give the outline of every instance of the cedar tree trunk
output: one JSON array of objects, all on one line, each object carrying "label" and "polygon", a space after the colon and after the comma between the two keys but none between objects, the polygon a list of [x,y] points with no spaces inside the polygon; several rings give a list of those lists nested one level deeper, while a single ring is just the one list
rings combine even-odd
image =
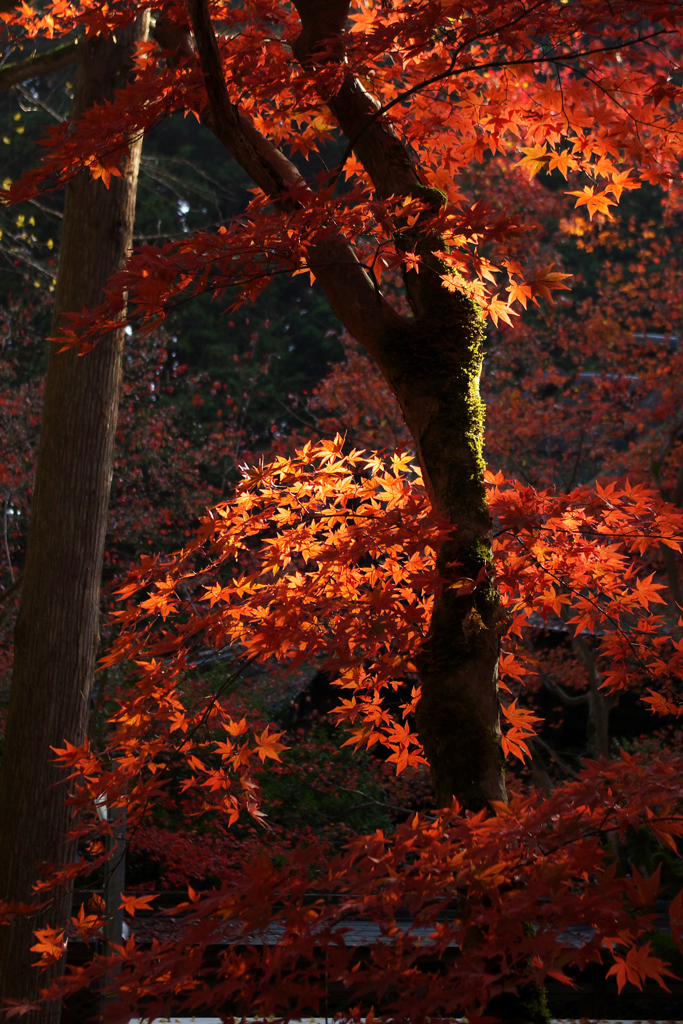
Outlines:
[{"label": "cedar tree trunk", "polygon": [[[85,740],[99,629],[101,571],[112,470],[124,337],[122,329],[101,339],[93,351],[84,355],[51,347],[21,602],[15,634],[15,659],[0,785],[0,897],[28,904],[36,899],[32,886],[49,865],[74,861],[75,846],[63,838],[70,828],[71,810],[63,804],[67,794],[51,748],[64,746],[65,739],[79,746]],[[141,147],[138,139],[108,189],[84,171],[67,184],[53,324],[53,333],[60,327],[65,313],[99,303],[108,280],[124,263],[131,249],[137,179]],[[0,928],[0,994],[5,998],[31,1002],[49,978],[31,965],[38,959],[30,950],[35,928],[64,927],[70,915],[71,893],[67,887],[50,894],[50,901],[40,913],[16,917],[10,926]],[[74,117],[112,97],[130,75],[133,43],[146,38],[149,18],[147,14],[113,38],[94,37],[79,44]],[[59,1020],[60,1005],[52,1004],[21,1019],[33,1023]]]},{"label": "cedar tree trunk", "polygon": [[[448,807],[454,797],[472,810],[506,799],[501,755],[497,673],[501,611],[497,592],[491,578],[491,527],[483,478],[483,408],[479,395],[483,330],[479,306],[462,291],[450,292],[441,278],[447,271],[435,254],[444,244],[429,227],[429,213],[445,204],[446,196],[423,182],[409,150],[386,121],[375,119],[379,104],[350,73],[336,94],[328,97],[329,108],[373,182],[377,195],[414,197],[425,201],[427,213],[412,226],[398,225],[396,239],[399,249],[416,253],[422,261],[421,273],[405,270],[404,279],[413,317],[403,318],[387,303],[361,266],[353,248],[342,235],[329,232],[309,243],[309,264],[336,314],[379,365],[401,406],[416,447],[430,499],[454,523],[453,537],[439,552],[439,566],[446,582],[467,576],[479,584],[467,595],[446,586],[435,604],[428,640],[418,663],[423,694],[417,712],[418,729],[431,769],[437,804]],[[208,106],[202,117],[251,177],[284,210],[292,201],[284,194],[288,186],[306,187],[296,167],[229,100],[206,0],[186,0],[207,90]],[[292,48],[299,63],[314,73],[317,64],[343,60],[343,32],[350,0],[294,0],[303,27]]]}]

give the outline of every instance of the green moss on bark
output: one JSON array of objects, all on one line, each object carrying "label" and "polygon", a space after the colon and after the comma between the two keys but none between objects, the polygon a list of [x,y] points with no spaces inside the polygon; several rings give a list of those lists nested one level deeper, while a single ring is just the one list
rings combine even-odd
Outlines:
[{"label": "green moss on bark", "polygon": [[[417,712],[417,728],[431,767],[436,799],[440,805],[449,805],[453,796],[470,809],[479,809],[491,799],[505,799],[501,778],[496,688],[498,595],[487,574],[492,562],[491,526],[483,477],[484,406],[478,391],[483,358],[483,319],[477,303],[463,291],[449,292],[441,281],[442,268],[424,268],[410,283],[416,307],[425,312],[387,332],[380,345],[379,360],[402,407],[416,446],[430,496],[436,507],[447,514],[454,526],[453,536],[443,544],[437,561],[445,586],[435,604],[428,638],[417,661],[423,693]],[[450,587],[464,577],[477,581],[482,569],[487,571],[474,589]],[[434,203],[443,201],[432,189]]]},{"label": "green moss on bark", "polygon": [[487,1007],[487,1014],[497,1017],[505,1024],[550,1024],[551,1016],[547,1001],[546,989],[536,982],[530,982],[514,994],[510,993],[496,997]]},{"label": "green moss on bark", "polygon": [[445,192],[433,186],[429,186],[420,184],[417,184],[412,187],[412,193],[416,198],[420,199],[429,204],[430,208],[437,210],[445,206],[448,202],[448,197]]},{"label": "green moss on bark", "polygon": [[[485,408],[478,391],[483,359],[483,320],[480,309],[473,299],[462,292],[448,293],[439,282],[439,288],[427,316],[421,316],[387,332],[380,344],[380,362],[405,413],[407,424],[415,439],[427,480],[441,478],[445,484],[434,496],[438,506],[456,514],[480,516],[489,521],[482,475],[484,471],[483,442]],[[425,269],[420,276],[429,277],[429,271]]]}]

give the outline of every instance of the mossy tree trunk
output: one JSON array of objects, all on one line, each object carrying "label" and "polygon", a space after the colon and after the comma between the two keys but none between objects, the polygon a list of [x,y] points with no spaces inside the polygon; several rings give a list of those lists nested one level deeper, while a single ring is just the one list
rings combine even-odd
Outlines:
[{"label": "mossy tree trunk", "polygon": [[[390,332],[379,359],[400,403],[415,444],[432,505],[447,514],[454,528],[452,538],[439,550],[438,563],[444,586],[434,606],[427,643],[418,661],[422,695],[417,711],[417,729],[430,765],[436,801],[439,806],[449,806],[454,796],[466,808],[477,810],[494,801],[506,800],[501,752],[497,676],[500,611],[498,595],[492,579],[491,523],[483,480],[483,442],[484,410],[478,393],[482,354],[482,319],[475,303],[462,293],[446,294],[402,330]],[[473,588],[448,586],[463,576],[479,583]]]},{"label": "mossy tree trunk", "polygon": [[[461,291],[451,292],[443,283],[444,268],[435,254],[444,244],[428,227],[429,216],[397,229],[397,245],[420,256],[421,272],[405,271],[404,278],[413,318],[401,317],[381,295],[343,235],[329,232],[309,246],[309,262],[336,315],[376,361],[398,399],[414,441],[432,504],[447,514],[454,527],[452,539],[439,552],[439,565],[446,582],[465,575],[479,582],[473,593],[446,587],[435,605],[428,639],[418,665],[423,693],[417,714],[419,734],[430,764],[438,805],[449,806],[453,798],[472,810],[506,798],[501,756],[497,672],[500,610],[497,593],[491,579],[491,527],[483,478],[483,408],[479,394],[483,335],[482,316],[476,303]],[[247,120],[229,99],[206,0],[186,0],[210,103],[204,119],[235,158],[277,205],[287,205],[282,193],[288,184],[305,185],[295,165]],[[381,197],[398,196],[422,198],[430,210],[442,206],[446,196],[424,183],[409,151],[388,124],[376,118],[377,102],[350,73],[327,103]],[[303,28],[292,48],[299,63],[313,71],[321,61],[343,61],[343,30],[348,16],[349,0],[294,0]]]},{"label": "mossy tree trunk", "polygon": [[[497,672],[499,648],[499,599],[490,575],[492,552],[491,524],[483,478],[484,411],[479,389],[483,355],[483,319],[477,303],[461,291],[451,292],[444,283],[445,267],[434,253],[445,245],[428,227],[429,215],[447,200],[440,191],[425,185],[409,151],[387,122],[375,118],[380,105],[351,74],[347,76],[338,92],[329,98],[329,106],[382,199],[395,196],[420,198],[427,204],[427,213],[408,229],[399,227],[395,238],[400,250],[413,252],[421,259],[421,271],[405,270],[403,276],[413,316],[361,340],[380,367],[399,402],[416,447],[432,506],[446,513],[454,527],[452,539],[439,552],[439,568],[446,584],[434,607],[428,641],[418,663],[422,692],[417,714],[418,732],[430,764],[437,804],[448,807],[455,796],[465,807],[476,809],[506,798],[501,756]],[[322,48],[336,60],[343,56],[326,42],[342,31],[349,8],[342,0],[294,0],[303,26],[293,50],[303,66],[314,67]],[[446,585],[464,575],[480,582],[469,594]],[[336,303],[339,316],[345,321],[344,306]]]},{"label": "mossy tree trunk", "polygon": [[[15,634],[15,658],[0,784],[0,896],[29,905],[35,899],[33,884],[49,865],[73,861],[76,850],[64,837],[70,828],[71,810],[63,804],[67,794],[51,748],[85,740],[99,629],[101,571],[113,461],[124,335],[119,331],[102,338],[92,352],[81,357],[75,350],[60,353],[54,344],[50,353],[21,602]],[[67,185],[52,332],[58,329],[66,313],[100,302],[109,277],[121,268],[131,249],[141,141],[134,141],[120,178],[112,177],[109,188],[82,173]],[[32,965],[38,957],[30,952],[35,928],[64,927],[70,915],[71,893],[66,886],[38,914],[16,917],[9,927],[0,928],[0,996],[30,1002],[48,979]],[[123,86],[132,69],[133,43],[146,39],[149,17],[144,15],[128,28],[117,33],[117,40],[95,37],[80,43],[73,116],[113,97],[114,90]],[[29,1024],[59,1021],[60,1005],[52,1004],[21,1018]]]}]

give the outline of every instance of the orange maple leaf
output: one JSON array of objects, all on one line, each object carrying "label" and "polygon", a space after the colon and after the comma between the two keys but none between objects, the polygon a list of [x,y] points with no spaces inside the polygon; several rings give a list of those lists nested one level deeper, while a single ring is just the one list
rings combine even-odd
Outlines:
[{"label": "orange maple leaf", "polygon": [[[575,205],[575,209],[583,205],[587,207],[591,221],[596,212],[604,213],[609,216],[609,207],[616,204],[616,200],[609,198],[604,192],[596,194],[594,186],[585,186],[583,191],[570,191],[566,194],[579,197]],[[606,186],[609,188],[613,186]]]},{"label": "orange maple leaf", "polygon": [[100,933],[104,922],[102,917],[98,914],[90,914],[86,915],[83,903],[80,908],[77,916],[71,918],[71,922],[75,927],[80,937],[87,943],[89,939]]},{"label": "orange maple leaf", "polygon": [[122,893],[121,896],[122,901],[120,905],[120,909],[124,909],[124,911],[134,917],[136,909],[148,910],[152,900],[156,899],[156,895],[137,896],[133,895],[127,896]]},{"label": "orange maple leaf", "polygon": [[501,740],[504,756],[511,754],[524,761],[526,756],[530,756],[530,751],[524,740],[535,735],[533,723],[543,720],[526,709],[517,707],[516,699],[506,706],[501,704],[501,710],[510,727],[502,737]]},{"label": "orange maple leaf", "polygon": [[623,191],[637,189],[641,187],[640,182],[629,178],[630,169],[623,172],[615,172],[612,176],[612,183],[606,186],[605,192],[612,192],[617,202],[618,202]]},{"label": "orange maple leaf", "polygon": [[483,309],[484,315],[490,315],[496,327],[500,320],[512,326],[512,321],[509,317],[518,315],[515,311],[510,308],[509,301],[503,301],[498,299],[497,295],[493,295]]},{"label": "orange maple leaf", "polygon": [[529,171],[530,178],[532,178],[543,169],[548,170],[553,154],[547,150],[546,144],[522,149],[525,155],[516,166],[523,167]]},{"label": "orange maple leaf", "polygon": [[31,947],[31,951],[42,954],[39,961],[33,966],[39,966],[45,968],[59,961],[65,953],[66,947],[66,942],[64,938],[64,929],[48,928],[36,930],[34,934],[39,941]]},{"label": "orange maple leaf", "polygon": [[280,761],[279,753],[287,749],[286,745],[277,742],[284,732],[274,733],[269,733],[268,726],[258,738],[256,748],[257,752],[262,762],[269,758]]}]

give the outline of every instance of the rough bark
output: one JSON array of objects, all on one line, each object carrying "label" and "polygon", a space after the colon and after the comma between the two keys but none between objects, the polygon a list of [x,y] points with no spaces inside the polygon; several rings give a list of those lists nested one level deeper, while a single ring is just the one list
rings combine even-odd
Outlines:
[{"label": "rough bark", "polygon": [[[418,730],[429,760],[438,804],[449,805],[453,797],[472,809],[506,798],[501,758],[497,674],[500,611],[497,593],[489,575],[491,560],[491,528],[483,479],[483,408],[479,395],[483,330],[479,308],[463,293],[449,293],[442,281],[443,268],[434,253],[443,245],[428,227],[428,212],[410,231],[398,229],[396,244],[421,256],[422,272],[403,275],[414,318],[401,318],[382,297],[359,264],[351,244],[339,234],[311,243],[308,260],[335,313],[378,363],[399,402],[412,435],[432,503],[450,517],[455,532],[438,556],[446,583],[464,574],[479,583],[468,595],[446,586],[435,607],[428,640],[419,663],[423,696],[418,709]],[[287,206],[287,184],[302,181],[294,165],[229,102],[206,0],[186,0],[206,83],[209,106],[206,121],[236,159],[275,202]],[[329,97],[329,107],[370,176],[379,196],[402,195],[423,199],[429,209],[439,208],[446,197],[424,184],[408,150],[387,122],[377,116],[378,103],[350,73],[336,94]],[[348,13],[348,0],[294,0],[303,28],[292,48],[303,67],[344,59],[343,31]]]},{"label": "rough bark", "polygon": [[[15,659],[0,785],[0,896],[27,904],[35,898],[32,886],[49,865],[74,860],[75,846],[64,838],[70,827],[71,810],[63,804],[68,794],[50,748],[85,741],[98,637],[101,572],[111,479],[124,335],[121,330],[102,338],[92,352],[84,356],[51,346],[22,594],[15,636]],[[67,312],[100,302],[108,278],[121,267],[130,252],[141,141],[132,143],[120,178],[112,177],[109,189],[85,172],[67,184],[52,333],[61,325]],[[0,993],[4,998],[32,1001],[47,978],[31,965],[37,957],[29,952],[34,928],[64,926],[70,913],[70,891],[52,893],[48,906],[29,917],[20,916],[0,931]],[[74,109],[75,117],[94,104],[109,100],[130,74],[133,42],[146,38],[149,18],[145,15],[113,40],[96,37],[80,43]],[[52,1004],[21,1019],[29,1023],[58,1021],[61,1007]]]}]

